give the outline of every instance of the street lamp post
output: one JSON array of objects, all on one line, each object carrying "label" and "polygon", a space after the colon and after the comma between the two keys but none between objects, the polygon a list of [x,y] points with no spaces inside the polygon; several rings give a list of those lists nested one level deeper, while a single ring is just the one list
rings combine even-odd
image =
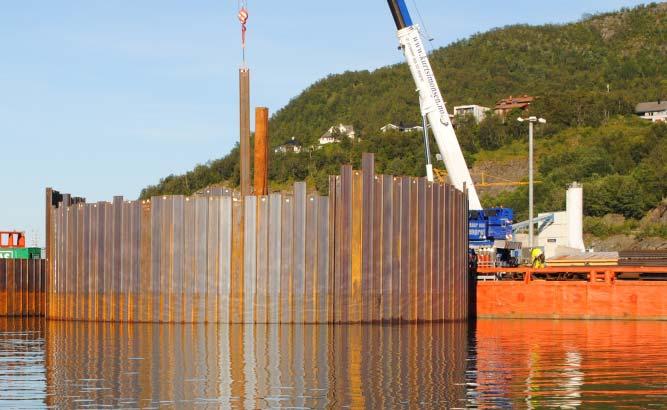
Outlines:
[{"label": "street lamp post", "polygon": [[516,119],[520,122],[528,121],[529,125],[529,247],[532,249],[534,245],[533,223],[534,219],[534,172],[533,166],[534,162],[534,124],[537,123],[545,124],[546,120],[543,118],[539,118],[532,116],[525,119],[521,117]]}]

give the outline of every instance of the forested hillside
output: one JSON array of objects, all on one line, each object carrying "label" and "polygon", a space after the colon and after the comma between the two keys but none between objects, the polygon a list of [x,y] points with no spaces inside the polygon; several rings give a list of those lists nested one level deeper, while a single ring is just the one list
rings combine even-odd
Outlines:
[{"label": "forested hillside", "polygon": [[[431,59],[449,108],[463,104],[494,105],[496,101],[507,96],[527,94],[539,97],[530,109],[530,114],[545,117],[549,123],[538,130],[536,143],[541,183],[537,189],[537,210],[550,210],[563,208],[565,186],[574,179],[585,183],[586,213],[593,217],[613,212],[637,219],[666,196],[667,126],[652,125],[634,117],[633,108],[637,102],[667,98],[667,3],[660,3],[588,17],[572,24],[535,26],[519,25],[490,30],[434,51]],[[407,66],[399,64],[372,71],[350,72],[328,76],[306,89],[271,118],[271,145],[276,146],[293,137],[302,142],[305,148],[316,145],[318,137],[336,123],[354,124],[360,139],[297,154],[271,154],[270,176],[273,189],[280,189],[295,180],[307,180],[310,186],[325,192],[327,175],[337,173],[342,163],[358,164],[362,151],[376,152],[379,172],[412,175],[424,175],[423,147],[420,134],[379,133],[379,128],[389,122],[419,122],[417,97]],[[457,132],[470,166],[479,161],[525,156],[526,127],[514,120],[519,113],[514,112],[505,121],[490,115],[478,125],[470,118],[458,118]],[[237,147],[227,156],[196,167],[186,175],[168,177],[142,191],[142,198],[163,194],[189,194],[211,184],[239,185],[238,151]],[[525,210],[526,189],[515,189],[491,197],[483,195],[485,203],[514,206],[522,217]]]},{"label": "forested hillside", "polygon": [[[472,103],[491,106],[499,99],[511,95],[529,94],[542,97],[541,102],[535,109],[557,126],[596,125],[607,116],[619,113],[629,114],[636,101],[655,99],[667,89],[667,4],[663,3],[589,18],[580,22],[564,25],[529,26],[521,25],[496,29],[452,44],[432,53],[431,61],[449,107]],[[278,143],[292,136],[311,144],[329,127],[335,123],[353,124],[365,135],[376,133],[381,126],[392,121],[418,122],[418,100],[407,66],[401,64],[372,71],[351,72],[330,76],[312,85],[275,114],[271,123],[274,142]]]}]

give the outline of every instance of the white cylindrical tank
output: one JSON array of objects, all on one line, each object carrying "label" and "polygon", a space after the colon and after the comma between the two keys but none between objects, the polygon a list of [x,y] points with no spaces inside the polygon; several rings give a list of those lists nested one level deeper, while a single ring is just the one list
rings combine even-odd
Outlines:
[{"label": "white cylindrical tank", "polygon": [[568,235],[569,247],[585,251],[585,246],[583,240],[583,188],[579,183],[574,182],[567,191],[566,209],[568,220]]}]

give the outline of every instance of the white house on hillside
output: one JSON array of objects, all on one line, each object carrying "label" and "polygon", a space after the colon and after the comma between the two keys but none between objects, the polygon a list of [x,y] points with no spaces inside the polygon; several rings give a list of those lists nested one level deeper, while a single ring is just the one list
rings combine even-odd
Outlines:
[{"label": "white house on hillside", "polygon": [[644,102],[640,103],[636,106],[635,111],[637,115],[644,119],[650,120],[653,122],[667,122],[667,101],[658,100],[654,102]]},{"label": "white house on hillside", "polygon": [[465,105],[461,106],[454,106],[454,115],[457,116],[473,115],[477,123],[478,122],[482,121],[487,114],[491,109],[487,107],[476,105]]},{"label": "white house on hillside", "polygon": [[319,139],[319,144],[324,145],[332,143],[336,143],[340,142],[340,137],[346,136],[351,139],[354,139],[356,136],[355,131],[353,125],[348,125],[341,124],[330,127]]},{"label": "white house on hillside", "polygon": [[381,132],[385,133],[389,131],[396,131],[409,133],[410,132],[423,132],[423,126],[419,125],[406,125],[401,122],[397,126],[393,123],[386,124],[385,126],[381,127]]},{"label": "white house on hillside", "polygon": [[289,140],[283,144],[275,148],[274,152],[277,153],[289,153],[287,152],[300,153],[302,150],[302,144],[297,140],[293,137]]}]

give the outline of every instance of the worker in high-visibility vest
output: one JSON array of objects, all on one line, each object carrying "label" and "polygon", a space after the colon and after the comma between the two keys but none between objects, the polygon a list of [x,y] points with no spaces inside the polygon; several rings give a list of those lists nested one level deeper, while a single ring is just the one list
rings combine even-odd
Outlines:
[{"label": "worker in high-visibility vest", "polygon": [[541,248],[534,248],[531,252],[532,267],[536,269],[538,269],[546,267],[545,258],[544,254]]}]

